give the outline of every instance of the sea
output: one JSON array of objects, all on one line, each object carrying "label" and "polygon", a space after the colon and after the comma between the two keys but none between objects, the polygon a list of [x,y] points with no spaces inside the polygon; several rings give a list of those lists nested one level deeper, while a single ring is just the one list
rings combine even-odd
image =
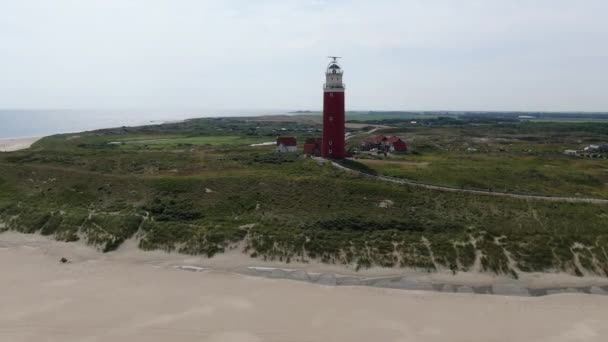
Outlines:
[{"label": "sea", "polygon": [[41,137],[54,134],[79,132],[104,128],[158,124],[183,120],[192,118],[271,115],[288,113],[287,111],[277,110],[4,110],[0,110],[0,139],[7,138]]}]

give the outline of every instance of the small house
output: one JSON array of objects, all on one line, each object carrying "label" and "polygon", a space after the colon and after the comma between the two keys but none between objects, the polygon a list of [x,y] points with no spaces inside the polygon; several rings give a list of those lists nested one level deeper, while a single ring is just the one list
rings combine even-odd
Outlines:
[{"label": "small house", "polygon": [[393,153],[403,153],[407,152],[407,144],[400,138],[396,136],[392,136],[387,139],[387,144],[389,148],[389,151]]},{"label": "small house", "polygon": [[297,150],[297,141],[295,137],[278,137],[277,139],[276,146],[277,152],[296,152]]},{"label": "small house", "polygon": [[322,138],[310,138],[308,139],[307,139],[304,145],[304,152],[306,155],[315,156],[320,156]]},{"label": "small house", "polygon": [[598,152],[603,153],[608,152],[608,144],[594,144],[590,145],[584,149],[587,152]]},{"label": "small house", "polygon": [[593,145],[589,145],[589,147],[585,148],[585,151],[597,152],[604,153],[608,152],[608,144],[595,144]]},{"label": "small house", "polygon": [[389,152],[394,153],[403,153],[407,152],[408,148],[407,143],[398,136],[390,136],[378,135],[370,139],[361,143],[361,150],[367,151]]}]

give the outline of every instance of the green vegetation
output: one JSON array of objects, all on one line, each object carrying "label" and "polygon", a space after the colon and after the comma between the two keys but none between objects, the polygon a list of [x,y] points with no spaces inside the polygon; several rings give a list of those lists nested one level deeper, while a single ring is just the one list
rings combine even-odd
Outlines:
[{"label": "green vegetation", "polygon": [[137,136],[124,139],[117,140],[117,143],[121,143],[121,148],[131,149],[136,145],[158,148],[175,147],[182,147],[204,145],[213,145],[217,146],[221,145],[228,146],[246,145],[260,142],[260,138],[256,137],[226,136],[192,136],[188,137],[174,136],[153,138]]},{"label": "green vegetation", "polygon": [[[608,123],[520,122],[491,122],[486,124],[470,123],[451,118],[447,124],[429,120],[428,126],[406,124],[381,130],[377,134],[393,134],[404,137],[413,147],[415,153],[406,155],[393,155],[386,157],[379,155],[360,155],[358,161],[371,169],[376,173],[428,183],[457,187],[505,192],[562,196],[608,198],[608,160],[569,156],[562,154],[567,149],[581,150],[590,144],[608,141]],[[359,136],[350,143],[355,146],[367,136]]]},{"label": "green vegetation", "polygon": [[[437,191],[385,183],[347,173],[297,153],[276,154],[271,146],[250,147],[251,143],[271,141],[278,135],[296,135],[299,141],[318,135],[319,124],[306,117],[203,119],[157,126],[112,129],[48,137],[39,141],[29,150],[0,154],[0,229],[43,234],[65,241],[81,240],[108,253],[128,239],[137,239],[140,248],[211,256],[236,247],[252,257],[283,262],[318,260],[328,263],[351,264],[359,268],[375,266],[416,268],[427,271],[448,270],[454,272],[476,270],[515,276],[522,271],[563,271],[578,275],[595,274],[608,276],[608,207],[604,205],[536,201]],[[343,163],[359,170],[457,186],[523,192],[583,196],[608,196],[608,161],[580,159],[560,155],[562,149],[608,139],[606,124],[509,122],[472,123],[467,120],[430,118],[424,126],[400,122],[387,124],[386,133],[403,135],[418,154],[385,157],[371,156]],[[366,137],[362,130],[348,143],[355,146]],[[466,150],[475,146],[476,153]]]}]

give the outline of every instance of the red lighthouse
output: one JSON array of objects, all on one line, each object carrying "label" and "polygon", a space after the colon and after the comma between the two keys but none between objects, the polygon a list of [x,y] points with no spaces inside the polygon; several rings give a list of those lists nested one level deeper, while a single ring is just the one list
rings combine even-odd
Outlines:
[{"label": "red lighthouse", "polygon": [[324,158],[343,159],[345,156],[345,88],[342,81],[343,71],[337,62],[338,57],[329,57],[333,59],[329,64],[326,71],[326,82],[324,86],[323,121],[323,132],[321,154]]}]

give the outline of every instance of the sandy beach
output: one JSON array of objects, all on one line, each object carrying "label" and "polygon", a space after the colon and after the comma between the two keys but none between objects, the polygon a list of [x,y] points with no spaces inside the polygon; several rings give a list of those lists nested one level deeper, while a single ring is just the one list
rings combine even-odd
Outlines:
[{"label": "sandy beach", "polygon": [[31,137],[29,138],[0,138],[0,152],[8,152],[15,151],[28,148],[37,141],[43,137]]},{"label": "sandy beach", "polygon": [[[608,296],[581,294],[562,294],[539,297],[526,297],[410,291],[357,286],[327,286],[281,279],[269,279],[219,271],[191,268],[189,272],[170,266],[175,260],[162,259],[161,254],[144,254],[128,248],[114,254],[101,254],[83,244],[55,242],[37,235],[23,235],[10,232],[0,234],[0,304],[0,341],[7,341],[242,341],[562,341],[604,341],[608,335],[605,319],[608,315]],[[67,264],[60,264],[60,255],[72,260]]]}]

